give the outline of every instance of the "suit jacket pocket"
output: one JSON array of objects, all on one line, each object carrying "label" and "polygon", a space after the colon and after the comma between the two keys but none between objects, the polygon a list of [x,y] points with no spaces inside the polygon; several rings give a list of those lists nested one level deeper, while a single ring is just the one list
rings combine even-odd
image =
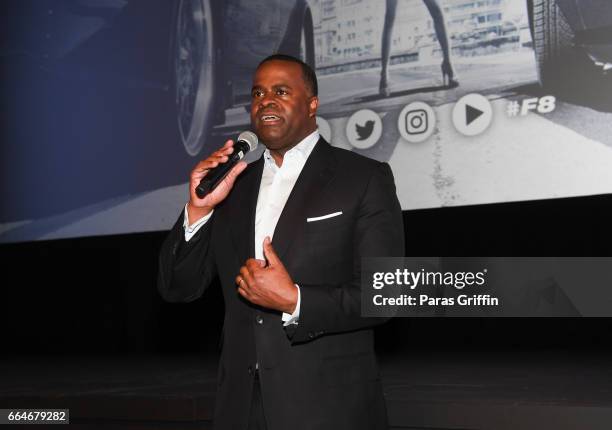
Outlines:
[{"label": "suit jacket pocket", "polygon": [[305,222],[305,231],[307,238],[322,239],[328,239],[337,237],[347,233],[352,224],[351,220],[344,214],[311,222]]},{"label": "suit jacket pocket", "polygon": [[344,213],[341,211],[338,211],[323,215],[313,217],[309,217],[305,220],[308,222],[317,222],[332,218],[339,216],[340,216]]}]

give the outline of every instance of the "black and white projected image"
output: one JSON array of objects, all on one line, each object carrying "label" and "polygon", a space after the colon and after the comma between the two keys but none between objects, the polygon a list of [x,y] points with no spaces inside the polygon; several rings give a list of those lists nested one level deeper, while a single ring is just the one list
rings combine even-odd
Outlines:
[{"label": "black and white projected image", "polygon": [[168,229],[187,199],[188,174],[194,164],[228,139],[249,128],[250,83],[257,62],[276,51],[297,56],[316,68],[319,81],[320,108],[318,114],[319,132],[333,144],[391,164],[403,210],[612,193],[612,4],[604,0],[289,0],[229,1],[30,0],[9,2],[1,60],[3,65],[0,242],[9,242]]}]

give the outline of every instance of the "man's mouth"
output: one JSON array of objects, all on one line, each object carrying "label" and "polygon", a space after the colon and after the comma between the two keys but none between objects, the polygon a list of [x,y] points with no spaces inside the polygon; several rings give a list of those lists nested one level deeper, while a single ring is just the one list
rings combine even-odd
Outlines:
[{"label": "man's mouth", "polygon": [[260,115],[260,121],[264,124],[273,124],[278,122],[282,119],[277,115],[273,114],[263,114],[265,115]]}]

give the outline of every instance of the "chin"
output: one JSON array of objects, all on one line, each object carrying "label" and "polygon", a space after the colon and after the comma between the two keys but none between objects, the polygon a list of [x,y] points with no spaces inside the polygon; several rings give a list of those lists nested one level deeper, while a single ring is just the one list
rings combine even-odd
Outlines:
[{"label": "chin", "polygon": [[267,140],[263,138],[262,137],[262,141],[265,146],[270,150],[278,150],[284,147],[285,146],[281,143],[277,141],[273,140]]},{"label": "chin", "polygon": [[259,129],[255,131],[257,135],[260,139],[267,147],[271,149],[275,149],[279,148],[283,146],[282,141],[284,140],[282,136],[278,132],[274,130]]}]

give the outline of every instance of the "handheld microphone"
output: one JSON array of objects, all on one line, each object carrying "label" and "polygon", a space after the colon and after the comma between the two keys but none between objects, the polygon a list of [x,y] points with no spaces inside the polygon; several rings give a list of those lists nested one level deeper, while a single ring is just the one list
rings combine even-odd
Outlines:
[{"label": "handheld microphone", "polygon": [[196,189],[196,194],[199,199],[203,198],[215,188],[216,188],[234,166],[250,151],[254,150],[258,144],[258,138],[253,132],[247,131],[243,131],[238,137],[233,147],[234,151],[230,154],[227,162],[220,164],[214,168],[209,170],[204,178],[203,177]]}]

